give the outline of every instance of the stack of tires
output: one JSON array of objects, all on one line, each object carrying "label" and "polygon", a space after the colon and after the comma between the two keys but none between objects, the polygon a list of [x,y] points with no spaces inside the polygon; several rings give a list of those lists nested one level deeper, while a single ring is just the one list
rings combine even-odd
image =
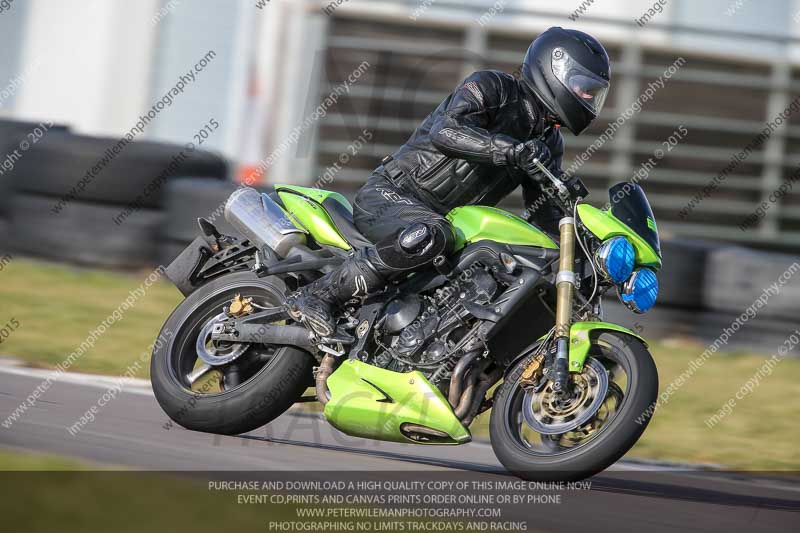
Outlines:
[{"label": "stack of tires", "polygon": [[205,151],[189,151],[183,146],[149,142],[121,143],[120,139],[100,138],[72,134],[61,129],[49,129],[16,163],[13,175],[13,197],[8,207],[10,243],[16,251],[33,256],[88,265],[129,268],[151,265],[157,262],[160,231],[166,218],[163,206],[166,189],[170,182],[182,176],[195,176],[208,180],[222,181],[227,177],[227,163],[223,158]]},{"label": "stack of tires", "polygon": [[165,198],[166,218],[160,238],[159,263],[166,266],[186,248],[199,234],[198,218],[202,217],[212,222],[222,234],[240,236],[227,222],[224,217],[224,205],[228,198],[236,189],[237,185],[231,182],[200,178],[184,178],[173,180],[167,185]]},{"label": "stack of tires", "polygon": [[0,166],[0,197],[0,251],[3,251],[7,246],[8,230],[9,204],[9,200],[11,193],[11,187],[13,171],[7,167],[7,159],[9,154],[14,150],[15,140],[17,136],[15,131],[7,121],[0,121]]},{"label": "stack of tires", "polygon": [[[9,238],[9,230],[13,190],[16,179],[18,163],[30,147],[30,135],[35,135],[36,128],[42,128],[39,124],[27,122],[0,120],[0,250],[5,250],[10,247]],[[52,126],[49,130],[58,131],[67,131],[67,127],[59,126]]]},{"label": "stack of tires", "polygon": [[797,256],[759,251],[740,247],[724,247],[712,252],[707,263],[707,280],[705,284],[704,297],[706,305],[709,309],[723,313],[741,314],[752,308],[751,315],[796,321],[800,314],[800,261]]},{"label": "stack of tires", "polygon": [[660,287],[658,301],[658,305],[690,310],[701,309],[704,305],[704,288],[706,281],[706,267],[709,256],[718,245],[701,241],[683,240],[670,240],[662,242],[662,254],[663,266],[658,275]]}]

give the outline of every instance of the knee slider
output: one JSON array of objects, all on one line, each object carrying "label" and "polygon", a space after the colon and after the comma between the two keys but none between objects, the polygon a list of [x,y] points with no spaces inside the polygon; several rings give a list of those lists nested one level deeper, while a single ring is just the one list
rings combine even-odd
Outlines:
[{"label": "knee slider", "polygon": [[415,270],[424,266],[432,261],[436,256],[447,252],[449,241],[440,227],[432,226],[422,223],[415,223],[391,237],[376,244],[376,252],[381,261],[390,268],[397,271]]},{"label": "knee slider", "polygon": [[430,246],[433,241],[433,233],[427,225],[422,223],[416,223],[401,231],[398,237],[398,242],[400,249],[409,254],[419,254],[424,252],[425,248]]}]

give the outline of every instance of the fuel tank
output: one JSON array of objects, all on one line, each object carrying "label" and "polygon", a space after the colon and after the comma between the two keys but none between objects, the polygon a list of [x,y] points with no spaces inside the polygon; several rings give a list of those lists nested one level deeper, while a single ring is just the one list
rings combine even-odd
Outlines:
[{"label": "fuel tank", "polygon": [[557,244],[545,233],[520,217],[502,209],[485,206],[464,206],[453,209],[447,214],[447,218],[454,227],[456,239],[456,251],[469,244],[483,240],[488,240],[513,245],[533,246],[550,249],[558,249]]}]

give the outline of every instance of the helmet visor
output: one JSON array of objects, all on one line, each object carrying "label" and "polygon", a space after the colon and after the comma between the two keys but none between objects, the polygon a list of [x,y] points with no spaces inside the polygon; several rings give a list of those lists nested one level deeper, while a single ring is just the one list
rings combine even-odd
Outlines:
[{"label": "helmet visor", "polygon": [[552,62],[552,70],[557,79],[572,93],[581,104],[595,115],[599,114],[604,104],[610,86],[609,82],[586,68],[576,61],[564,50],[559,48],[554,51]]}]

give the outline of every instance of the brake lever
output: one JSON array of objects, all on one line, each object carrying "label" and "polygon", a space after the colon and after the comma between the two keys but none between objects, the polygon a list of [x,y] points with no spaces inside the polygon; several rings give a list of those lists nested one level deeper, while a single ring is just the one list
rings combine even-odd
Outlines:
[{"label": "brake lever", "polygon": [[563,200],[568,201],[572,199],[581,200],[588,196],[588,191],[582,181],[578,178],[573,178],[567,182],[562,180],[557,177],[543,164],[537,158],[532,161],[539,171],[546,176],[556,189],[559,195]]},{"label": "brake lever", "polygon": [[561,197],[566,199],[570,198],[569,190],[563,181],[562,181],[553,174],[550,171],[538,158],[534,158],[532,162],[536,166],[538,170],[548,178]]}]

